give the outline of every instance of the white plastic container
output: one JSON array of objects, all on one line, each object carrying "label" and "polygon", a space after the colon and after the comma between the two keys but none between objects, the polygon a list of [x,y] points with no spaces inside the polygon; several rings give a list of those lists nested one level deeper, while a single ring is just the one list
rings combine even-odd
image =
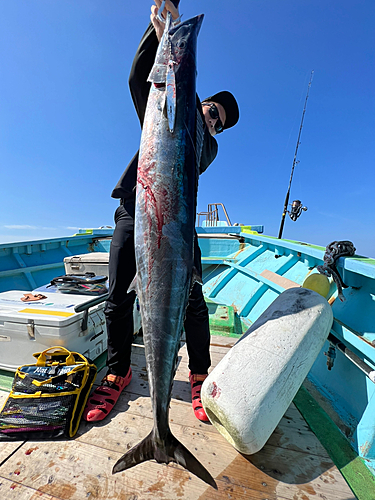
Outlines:
[{"label": "white plastic container", "polygon": [[285,291],[276,299],[218,364],[203,383],[201,394],[203,406],[211,422],[226,439],[241,453],[250,454],[258,452],[268,440],[289,406],[323,346],[332,325],[333,317],[331,308],[326,300],[316,292],[302,288],[292,288]]},{"label": "white plastic container", "polygon": [[[64,258],[64,265],[66,274],[83,274],[87,272],[95,273],[96,276],[109,276],[109,252],[92,252],[87,254],[80,254]],[[133,317],[134,329],[134,333],[138,332],[141,328],[141,318],[138,301],[136,300],[134,304]]]},{"label": "white plastic container", "polygon": [[87,272],[91,272],[98,276],[108,276],[109,253],[105,252],[92,252],[92,253],[76,255],[67,257],[64,258],[64,265],[66,274],[84,274]]},{"label": "white plastic container", "polygon": [[77,351],[93,360],[107,349],[107,339],[104,312],[104,302],[90,308],[85,322],[85,312],[76,313],[73,308],[94,298],[86,295],[77,295],[42,292],[48,298],[35,302],[24,302],[20,300],[23,295],[30,292],[15,290],[0,293],[0,369],[13,371],[20,365],[33,362],[33,353],[37,352],[56,345],[63,346],[73,351]]},{"label": "white plastic container", "polygon": [[[76,351],[94,360],[107,349],[107,336],[104,312],[105,302],[93,306],[88,309],[87,318],[85,312],[75,313],[74,308],[99,297],[95,296],[49,292],[44,286],[31,293],[42,293],[48,298],[34,302],[22,302],[21,297],[30,292],[15,290],[0,293],[0,369],[14,371],[21,365],[33,362],[33,353],[40,351],[53,346],[63,346],[72,351]],[[138,332],[141,326],[140,313],[135,302],[133,315],[134,323],[134,332]]]}]

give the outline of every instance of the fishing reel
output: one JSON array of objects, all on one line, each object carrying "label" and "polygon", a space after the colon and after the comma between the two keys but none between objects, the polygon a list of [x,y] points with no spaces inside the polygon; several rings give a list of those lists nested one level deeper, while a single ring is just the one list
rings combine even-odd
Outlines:
[{"label": "fishing reel", "polygon": [[299,200],[294,200],[291,205],[291,210],[288,211],[290,217],[292,221],[296,221],[297,219],[301,215],[302,211],[307,211],[308,209],[307,207],[303,206],[301,201]]}]

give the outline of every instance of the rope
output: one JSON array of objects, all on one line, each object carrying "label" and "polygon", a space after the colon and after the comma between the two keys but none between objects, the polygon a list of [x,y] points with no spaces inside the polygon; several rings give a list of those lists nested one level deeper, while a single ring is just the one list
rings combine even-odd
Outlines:
[{"label": "rope", "polygon": [[329,277],[332,276],[337,288],[340,301],[345,301],[345,298],[343,294],[343,288],[349,288],[344,283],[338,271],[336,266],[336,262],[340,257],[347,256],[354,256],[356,249],[351,241],[335,241],[327,245],[323,260],[323,265],[317,266],[317,270],[322,274]]}]

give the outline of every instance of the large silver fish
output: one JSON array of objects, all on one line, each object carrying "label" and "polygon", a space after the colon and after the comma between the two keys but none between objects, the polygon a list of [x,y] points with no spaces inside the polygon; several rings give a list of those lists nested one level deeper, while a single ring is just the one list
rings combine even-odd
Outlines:
[{"label": "large silver fish", "polygon": [[135,230],[135,246],[137,273],[134,286],[139,300],[142,314],[142,326],[151,399],[153,408],[154,428],[147,437],[123,456],[114,466],[113,473],[121,471],[148,460],[154,459],[160,463],[176,462],[215,488],[216,484],[211,475],[191,453],[172,435],[169,425],[169,408],[173,381],[176,370],[178,349],[191,287],[199,277],[195,275],[193,251],[197,180],[197,159],[201,134],[196,129],[196,43],[203,16],[197,16],[172,28],[169,13],[166,25],[149,79],[152,83],[147,105],[141,140],[137,179]]}]

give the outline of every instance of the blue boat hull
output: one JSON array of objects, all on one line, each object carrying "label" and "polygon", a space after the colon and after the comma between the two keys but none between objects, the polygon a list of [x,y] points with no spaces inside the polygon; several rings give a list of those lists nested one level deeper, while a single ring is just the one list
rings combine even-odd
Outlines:
[{"label": "blue boat hull", "polygon": [[[316,266],[323,264],[325,248],[312,245],[243,232],[239,226],[220,234],[220,227],[213,229],[197,228],[202,255],[204,290],[205,295],[210,301],[233,306],[241,321],[249,327],[287,286],[300,286],[309,274],[316,271]],[[370,468],[375,472],[375,426],[373,418],[375,411],[375,382],[339,349],[335,349],[336,358],[332,369],[328,370],[326,353],[332,345],[327,341],[309,373],[305,385],[316,397],[342,431],[354,449]],[[331,283],[328,298],[332,306],[334,318],[331,335],[352,353],[354,359],[363,362],[370,372],[375,369],[375,260],[356,256],[349,258],[340,258],[337,263],[338,270],[348,288],[344,290],[345,302],[338,300],[335,283]]]},{"label": "blue boat hull", "polygon": [[[225,305],[234,309],[236,321],[242,326],[239,331],[246,331],[286,287],[300,286],[309,274],[316,272],[316,266],[323,264],[325,248],[304,243],[278,239],[260,234],[261,227],[219,226],[217,227],[196,227],[202,255],[204,291],[210,310]],[[335,349],[336,356],[332,370],[328,370],[326,353],[332,345],[327,341],[311,369],[305,382],[305,386],[336,423],[352,446],[373,472],[375,472],[375,426],[373,418],[375,411],[375,382],[341,350]],[[337,262],[338,270],[348,288],[344,290],[345,302],[338,301],[335,283],[331,283],[328,298],[332,306],[334,318],[331,334],[341,346],[347,349],[368,368],[368,373],[375,369],[375,260],[357,256],[347,258],[340,258]],[[106,229],[80,233],[72,237],[0,245],[0,291],[13,290],[32,290],[47,283],[53,278],[64,273],[63,257],[96,251],[108,253],[113,230]]]}]

